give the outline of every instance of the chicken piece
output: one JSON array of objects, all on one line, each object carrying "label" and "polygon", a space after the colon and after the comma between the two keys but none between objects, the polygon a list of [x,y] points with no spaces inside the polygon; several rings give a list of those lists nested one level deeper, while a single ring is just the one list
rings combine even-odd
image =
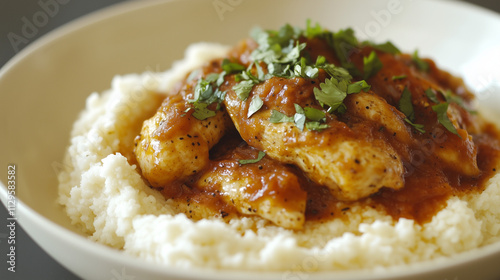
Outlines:
[{"label": "chicken piece", "polygon": [[[378,56],[384,66],[379,72],[367,81],[371,86],[373,92],[384,99],[397,109],[403,91],[406,87],[411,93],[415,116],[414,123],[425,125],[426,133],[415,133],[412,138],[414,143],[402,139],[402,143],[408,145],[418,152],[427,149],[441,162],[440,168],[470,176],[477,176],[480,172],[477,163],[477,149],[468,131],[477,132],[477,118],[455,103],[450,103],[447,114],[450,120],[460,136],[455,135],[438,122],[436,114],[431,107],[437,104],[429,99],[426,91],[430,90],[435,93],[439,102],[446,102],[445,94],[453,93],[455,97],[461,99],[465,107],[469,106],[468,102],[472,102],[472,95],[465,91],[465,86],[456,79],[452,80],[450,75],[438,69],[433,61],[425,60],[429,65],[428,73],[419,69],[413,65],[412,57],[404,54],[398,55],[379,52]],[[353,53],[351,58],[358,66],[362,68],[362,59],[374,49],[367,47],[357,53]],[[422,158],[414,159],[409,160],[415,162],[421,162]],[[392,79],[397,76],[405,78],[399,79]],[[441,135],[436,138],[436,134]]]},{"label": "chicken piece", "polygon": [[238,160],[254,159],[259,155],[257,150],[246,145],[238,147],[222,158],[212,162],[212,167],[205,172],[194,184],[195,188],[218,194],[224,202],[235,207],[238,212],[245,215],[257,215],[272,222],[281,227],[292,229],[301,229],[305,221],[305,214],[307,194],[301,187],[300,180],[296,174],[288,167],[266,156],[256,163],[240,164]]},{"label": "chicken piece", "polygon": [[405,143],[412,143],[411,133],[409,131],[407,126],[404,121],[405,117],[403,113],[402,113],[394,107],[390,105],[382,98],[376,95],[372,92],[364,93],[366,92],[360,92],[360,93],[349,95],[344,102],[350,114],[362,118],[363,120],[370,121],[377,123],[381,128],[385,130],[390,134],[395,135],[397,141]]},{"label": "chicken piece", "polygon": [[190,106],[181,93],[166,98],[161,106],[153,117],[145,121],[140,135],[136,139],[135,155],[143,175],[153,187],[164,187],[173,182],[184,179],[191,175],[195,174],[207,166],[209,162],[209,151],[220,139],[231,125],[231,121],[225,111],[217,111],[216,116],[203,120],[199,120],[192,116],[193,110],[186,111]]},{"label": "chicken piece", "polygon": [[[226,108],[241,136],[250,145],[264,151],[271,157],[284,163],[294,164],[304,171],[310,179],[319,184],[327,186],[338,199],[352,201],[369,196],[384,187],[398,190],[404,186],[403,169],[403,164],[397,152],[388,144],[384,141],[379,139],[371,139],[370,132],[353,130],[344,123],[331,116],[327,119],[328,128],[320,132],[305,129],[301,131],[292,123],[271,123],[269,120],[273,109],[290,114],[290,109],[285,107],[295,104],[303,106],[314,104],[313,85],[320,83],[300,78],[286,79],[274,77],[254,87],[247,101],[240,100],[234,91],[228,90],[225,101]],[[257,95],[263,100],[264,104],[260,110],[249,118],[247,116],[249,105],[253,95]]]}]

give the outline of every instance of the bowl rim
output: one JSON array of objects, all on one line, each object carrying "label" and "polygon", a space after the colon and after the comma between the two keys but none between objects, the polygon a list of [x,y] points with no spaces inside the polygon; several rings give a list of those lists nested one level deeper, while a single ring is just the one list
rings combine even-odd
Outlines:
[{"label": "bowl rim", "polygon": [[[246,270],[219,270],[207,268],[191,267],[187,269],[155,263],[133,256],[125,254],[121,251],[93,241],[68,229],[61,225],[40,214],[22,201],[16,197],[16,213],[19,217],[21,226],[28,221],[55,233],[63,240],[76,246],[89,253],[98,253],[120,263],[124,266],[153,272],[158,275],[182,278],[197,278],[202,276],[206,279],[233,279],[237,277],[241,278],[241,272],[245,272],[245,278],[275,279],[283,275],[284,271],[270,272],[266,271],[258,272]],[[32,42],[14,55],[0,69],[0,80],[14,67],[21,61],[41,47],[61,38],[68,34],[91,25],[129,13],[159,5],[165,5],[172,2],[178,2],[187,0],[150,0],[148,1],[128,1],[117,3],[79,17],[50,31]],[[331,271],[312,272],[310,276],[314,277],[336,276],[345,279],[353,279],[361,277],[386,279],[427,273],[448,268],[457,267],[472,261],[476,261],[500,253],[500,241],[438,260],[425,261],[407,265],[390,267],[381,271],[375,271],[371,269],[363,270]],[[463,1],[439,0],[437,1],[451,5],[467,7],[471,9],[473,13],[480,13],[500,21],[500,14],[483,7]],[[7,187],[0,179],[0,200],[7,207]],[[171,267],[174,270],[166,270]]]}]

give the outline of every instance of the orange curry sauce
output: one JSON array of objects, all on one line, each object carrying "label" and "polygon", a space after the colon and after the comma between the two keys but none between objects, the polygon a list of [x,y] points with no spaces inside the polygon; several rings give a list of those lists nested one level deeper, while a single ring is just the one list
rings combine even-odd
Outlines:
[{"label": "orange curry sauce", "polygon": [[[385,53],[367,45],[353,50],[349,58],[358,69],[363,69],[363,58],[375,50],[384,67],[366,81],[374,94],[383,97],[396,111],[404,88],[410,89],[415,113],[415,123],[423,125],[425,133],[410,127],[412,139],[408,142],[399,141],[394,133],[390,133],[377,122],[361,121],[348,110],[344,113],[326,117],[338,119],[346,128],[340,132],[352,131],[353,135],[362,135],[371,139],[382,139],[391,145],[400,156],[405,168],[404,188],[397,190],[383,188],[375,194],[356,202],[340,201],[333,196],[328,189],[309,180],[297,167],[284,164],[279,165],[265,159],[256,163],[241,165],[237,159],[257,157],[258,150],[252,147],[252,143],[246,143],[235,129],[228,131],[222,139],[210,152],[211,163],[203,172],[199,172],[188,179],[160,189],[166,198],[179,199],[203,204],[217,210],[223,218],[237,213],[234,207],[220,199],[220,190],[207,188],[199,189],[195,183],[202,174],[218,168],[225,168],[226,172],[239,172],[240,176],[256,178],[248,189],[254,201],[265,196],[279,197],[285,207],[293,207],[293,202],[307,194],[306,220],[324,221],[329,219],[342,217],[352,204],[360,202],[375,208],[384,210],[395,219],[402,217],[412,219],[419,223],[426,223],[441,209],[446,206],[446,200],[452,196],[458,196],[471,192],[479,193],[484,189],[486,181],[496,172],[499,155],[499,133],[494,126],[485,122],[479,116],[455,104],[450,103],[450,108],[457,115],[458,135],[449,131],[439,123],[425,90],[432,88],[441,101],[445,98],[441,93],[449,90],[460,97],[466,104],[465,108],[473,101],[473,97],[466,89],[460,80],[437,68],[433,61],[425,59],[431,68],[426,72],[420,71],[414,64],[410,55]],[[290,115],[295,114],[294,103],[305,104],[320,109],[320,105],[314,101],[313,89],[326,79],[326,73],[322,69],[316,79],[296,77],[291,79],[274,77],[267,81],[260,95],[264,102],[280,108],[281,112]],[[330,46],[320,38],[304,39],[308,46],[302,51],[314,61],[320,54],[329,62],[339,66],[339,60]],[[257,44],[251,39],[242,42],[230,52],[228,58],[247,67],[251,64],[250,54]],[[287,179],[288,174],[293,174],[299,179],[301,188],[281,190],[276,182]],[[203,76],[213,73],[220,73],[222,60],[214,60],[202,68]],[[234,75],[226,75],[220,90],[231,91],[236,82]],[[455,158],[447,162],[436,156],[439,150],[453,149]],[[186,79],[176,90],[192,91],[195,83]],[[469,145],[463,140],[472,137],[474,145]],[[470,172],[476,162],[479,172]],[[185,118],[192,118],[191,112],[187,112]],[[323,132],[317,131],[318,137]]]}]

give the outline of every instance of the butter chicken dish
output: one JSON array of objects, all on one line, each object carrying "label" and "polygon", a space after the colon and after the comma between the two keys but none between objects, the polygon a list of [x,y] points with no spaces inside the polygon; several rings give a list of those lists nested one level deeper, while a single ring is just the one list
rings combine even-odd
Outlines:
[{"label": "butter chicken dish", "polygon": [[[158,263],[181,267],[204,267],[226,269],[329,271],[396,266],[449,256],[498,241],[500,237],[500,189],[497,172],[500,136],[495,125],[484,118],[462,80],[437,67],[432,60],[420,57],[418,51],[403,54],[394,44],[358,40],[351,28],[333,32],[308,22],[304,29],[285,25],[278,30],[253,30],[250,37],[230,47],[204,42],[190,46],[184,59],[165,72],[118,76],[113,80],[111,89],[101,94],[92,94],[74,127],[66,158],[66,168],[60,175],[60,202],[75,225],[93,240]],[[318,259],[314,266],[304,266],[304,260],[311,257]]]}]

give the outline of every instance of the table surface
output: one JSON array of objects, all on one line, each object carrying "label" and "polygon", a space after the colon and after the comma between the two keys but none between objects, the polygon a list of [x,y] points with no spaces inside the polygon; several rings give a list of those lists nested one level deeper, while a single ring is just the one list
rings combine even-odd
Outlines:
[{"label": "table surface", "polygon": [[[11,273],[6,270],[6,265],[0,266],[0,279],[15,279],[58,280],[62,279],[67,280],[80,279],[55,261],[48,255],[19,227],[16,233],[16,239],[18,244],[16,254],[18,258],[17,269],[16,273]],[[12,47],[7,38],[7,34],[13,30],[18,30],[23,23],[22,19],[37,12],[40,8],[38,1],[30,0],[0,0],[0,67],[2,66],[19,51]],[[44,26],[39,29],[35,37],[30,39],[28,43],[32,42],[41,36],[59,26],[88,13],[127,0],[79,0],[69,1],[60,8],[57,14],[50,18],[49,22]],[[500,1],[496,0],[464,0],[480,6],[482,6],[500,13]],[[0,261],[5,264],[6,254],[6,243],[7,229],[0,228]],[[3,204],[0,208],[0,220],[5,221],[7,218],[7,213]]]}]

